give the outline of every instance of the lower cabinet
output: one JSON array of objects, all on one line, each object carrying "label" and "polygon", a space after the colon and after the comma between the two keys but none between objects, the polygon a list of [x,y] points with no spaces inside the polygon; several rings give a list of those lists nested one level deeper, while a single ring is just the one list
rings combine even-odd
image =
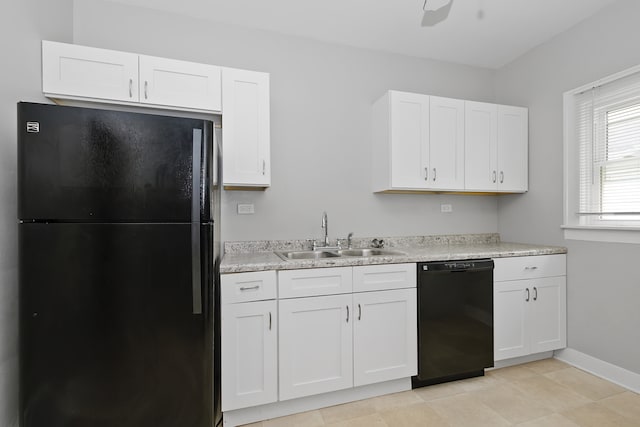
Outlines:
[{"label": "lower cabinet", "polygon": [[417,313],[416,288],[395,290],[357,293],[353,295],[354,318],[353,335],[354,385],[358,386],[412,376],[417,374]]},{"label": "lower cabinet", "polygon": [[[223,285],[221,315],[222,411],[227,411],[274,402],[278,399],[277,354],[277,335],[278,327],[277,304],[275,297],[275,285],[271,290],[269,283],[275,284],[275,272],[260,272],[223,275],[222,280]],[[272,300],[229,303],[258,296],[270,298]],[[239,296],[239,292],[248,292],[252,297]]]},{"label": "lower cabinet", "polygon": [[[512,258],[502,261],[496,258],[494,290],[494,360],[501,360],[554,350],[566,347],[566,277],[564,273],[565,255],[553,255],[552,256]],[[500,280],[504,278],[515,279],[518,268],[520,262],[525,278],[514,280]],[[502,271],[502,262],[508,263]]]},{"label": "lower cabinet", "polygon": [[353,386],[352,344],[353,322],[352,298],[351,294],[298,298],[279,301],[280,331],[279,377],[280,381],[280,400],[284,400],[348,388]]},{"label": "lower cabinet", "polygon": [[416,264],[400,264],[280,271],[276,280],[274,271],[227,274],[221,277],[222,323],[222,408],[223,412],[397,379],[410,377],[417,373],[417,335]]}]

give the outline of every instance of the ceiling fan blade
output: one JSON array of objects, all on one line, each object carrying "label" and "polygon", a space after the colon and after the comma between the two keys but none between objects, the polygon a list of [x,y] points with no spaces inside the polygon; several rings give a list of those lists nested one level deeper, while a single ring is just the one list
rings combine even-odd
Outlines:
[{"label": "ceiling fan blade", "polygon": [[452,7],[454,0],[450,0],[449,3],[436,10],[425,10],[424,13],[421,24],[422,27],[429,26],[433,26],[445,20],[448,16]]}]

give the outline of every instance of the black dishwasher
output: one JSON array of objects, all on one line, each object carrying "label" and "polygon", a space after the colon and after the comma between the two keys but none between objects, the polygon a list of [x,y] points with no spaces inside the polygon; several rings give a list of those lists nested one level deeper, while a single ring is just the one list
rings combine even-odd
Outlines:
[{"label": "black dishwasher", "polygon": [[411,379],[413,388],[465,378],[484,375],[484,368],[493,367],[493,272],[494,264],[491,259],[418,263],[417,303],[418,307],[418,374]]}]

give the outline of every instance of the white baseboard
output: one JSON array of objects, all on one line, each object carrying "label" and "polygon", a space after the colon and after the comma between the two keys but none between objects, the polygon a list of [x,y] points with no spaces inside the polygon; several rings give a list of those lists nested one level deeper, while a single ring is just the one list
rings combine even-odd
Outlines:
[{"label": "white baseboard", "polygon": [[628,389],[636,393],[640,393],[640,374],[630,371],[607,362],[588,355],[579,351],[569,348],[556,351],[554,357],[559,360],[597,376]]},{"label": "white baseboard", "polygon": [[395,380],[336,391],[328,393],[272,403],[264,405],[229,411],[223,413],[223,427],[231,427],[298,413],[369,398],[404,391],[411,390],[411,378]]},{"label": "white baseboard", "polygon": [[553,351],[547,351],[549,352],[544,352],[508,359],[496,361],[494,363],[494,367],[490,369],[498,369],[511,366],[518,365],[535,361],[551,358],[555,355]]}]

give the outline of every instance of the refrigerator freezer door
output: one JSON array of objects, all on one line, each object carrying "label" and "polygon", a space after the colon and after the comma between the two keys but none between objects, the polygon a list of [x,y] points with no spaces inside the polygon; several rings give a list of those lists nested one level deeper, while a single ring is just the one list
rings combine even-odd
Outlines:
[{"label": "refrigerator freezer door", "polygon": [[202,314],[193,314],[192,230],[190,224],[20,224],[20,277],[21,427],[89,426],[96,427],[206,427],[212,426],[213,384],[213,283],[212,225],[201,225],[201,288]]},{"label": "refrigerator freezer door", "polygon": [[[26,221],[43,220],[85,222],[192,222],[193,198],[199,203],[201,221],[211,220],[208,183],[210,167],[204,163],[209,160],[212,147],[212,123],[207,121],[144,114],[39,104],[18,103],[19,218]],[[198,180],[194,183],[194,162],[195,157],[203,161],[195,167]]]}]

